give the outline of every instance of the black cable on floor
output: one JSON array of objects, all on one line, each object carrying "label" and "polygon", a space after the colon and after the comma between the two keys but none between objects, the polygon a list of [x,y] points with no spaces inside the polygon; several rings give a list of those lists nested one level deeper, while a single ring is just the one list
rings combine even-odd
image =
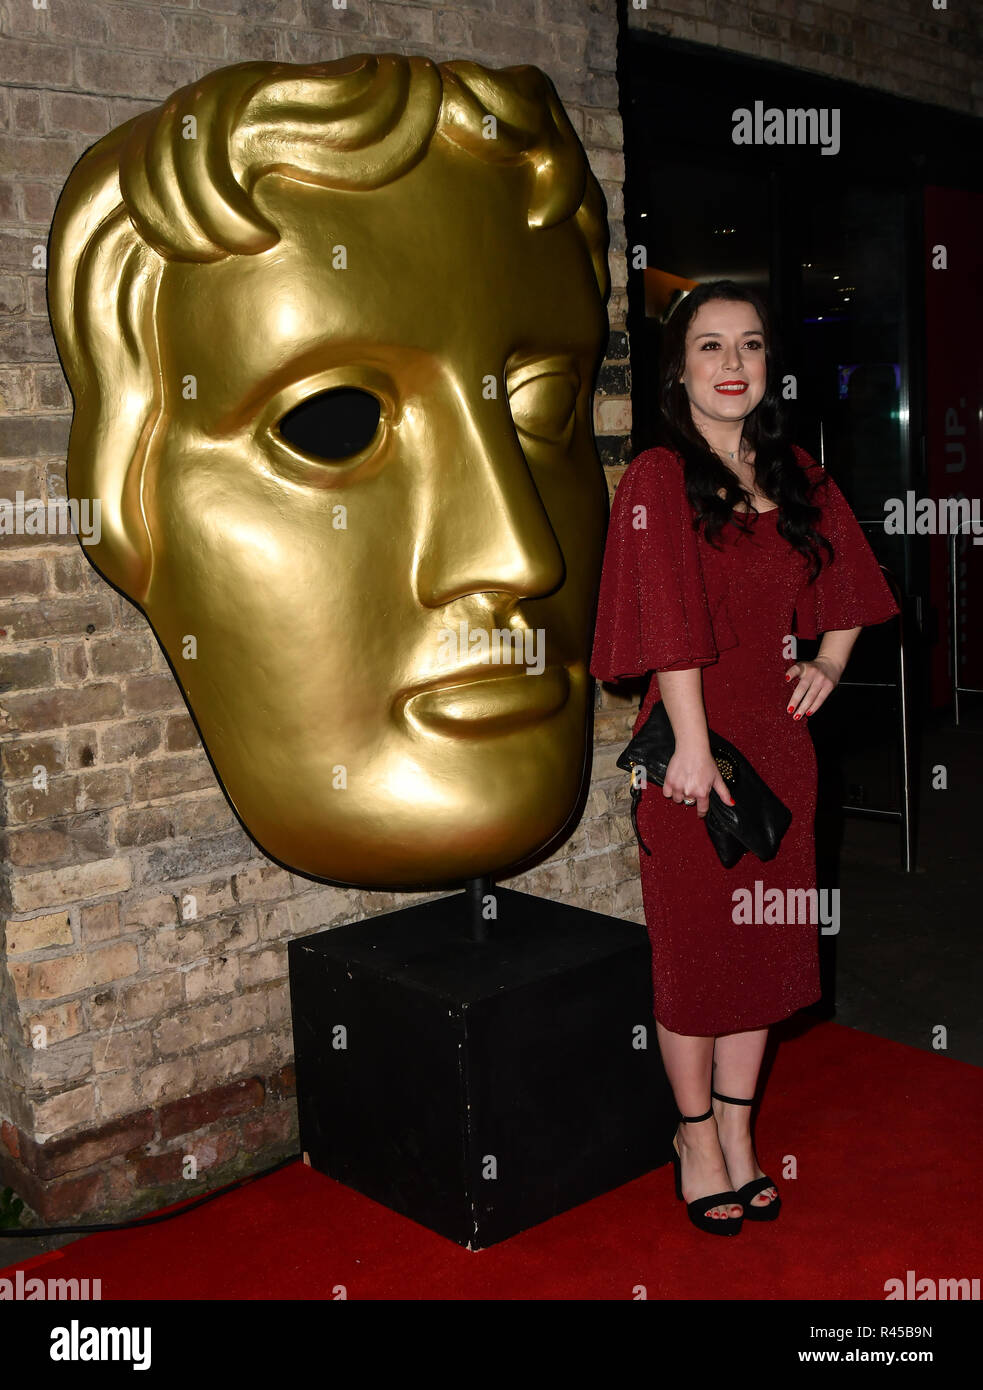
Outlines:
[{"label": "black cable on floor", "polygon": [[299,1151],[268,1168],[246,1176],[189,1202],[172,1211],[124,1222],[95,1225],[32,1227],[8,1229],[0,1229],[0,1237],[18,1238],[67,1234],[83,1234],[132,1229],[159,1223],[185,1214],[223,1195],[269,1175],[303,1157]]}]

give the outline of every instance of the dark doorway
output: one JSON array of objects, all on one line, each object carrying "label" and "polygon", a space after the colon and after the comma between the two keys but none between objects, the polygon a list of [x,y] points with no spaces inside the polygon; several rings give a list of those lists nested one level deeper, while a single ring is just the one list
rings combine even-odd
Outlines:
[{"label": "dark doorway", "polygon": [[[655,376],[663,313],[680,295],[676,284],[726,277],[764,291],[771,301],[782,337],[784,369],[796,377],[797,399],[789,405],[795,439],[830,469],[862,522],[875,552],[917,603],[918,618],[928,617],[928,569],[911,537],[884,534],[884,502],[924,483],[924,254],[921,212],[925,184],[980,188],[979,121],[776,64],[629,30],[622,33],[620,68],[626,159],[625,199],[634,453],[652,444],[658,427]],[[838,112],[837,152],[824,153],[821,144],[734,144],[736,110],[764,108]],[[648,270],[631,269],[641,247]]]}]

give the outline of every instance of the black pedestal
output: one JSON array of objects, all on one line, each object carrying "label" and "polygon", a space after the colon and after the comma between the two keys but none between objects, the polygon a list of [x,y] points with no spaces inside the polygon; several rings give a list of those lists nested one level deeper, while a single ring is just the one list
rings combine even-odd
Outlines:
[{"label": "black pedestal", "polygon": [[650,949],[644,927],[502,888],[491,888],[499,913],[482,942],[472,938],[467,894],[456,894],[288,943],[301,1141],[313,1167],[466,1247],[485,1248],[665,1163],[677,1117],[658,1049],[652,1010]]}]

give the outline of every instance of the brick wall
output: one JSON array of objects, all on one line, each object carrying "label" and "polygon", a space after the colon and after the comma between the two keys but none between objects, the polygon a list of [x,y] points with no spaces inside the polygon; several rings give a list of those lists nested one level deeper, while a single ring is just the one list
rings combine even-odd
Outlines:
[{"label": "brick wall", "polygon": [[[11,1182],[45,1221],[144,1209],[198,1190],[290,1150],[296,1143],[286,971],[287,939],[412,902],[411,896],[321,888],[266,861],[239,828],[218,787],[171,675],[144,618],[91,571],[74,539],[0,537],[0,790],[5,829],[0,914],[0,1186]],[[535,62],[554,80],[608,199],[611,227],[611,337],[594,412],[598,443],[613,487],[631,453],[622,194],[623,154],[615,72],[616,0],[375,0],[335,10],[330,0],[177,0],[165,4],[101,0],[1,0],[0,16],[0,497],[62,497],[70,403],[47,323],[42,255],[56,196],[77,156],[104,133],[214,67],[247,59],[321,61],[361,51],[417,52],[439,60],[466,57],[495,66]],[[683,0],[639,10],[625,0],[629,24],[791,63],[965,109],[979,109],[966,7],[942,13],[910,0],[888,7],[833,0],[823,5],[760,0],[752,7],[715,0]],[[630,836],[624,780],[613,764],[633,716],[633,700],[599,692],[593,782],[586,812],[575,833],[551,861],[509,885],[641,921],[636,852]]]},{"label": "brick wall", "polygon": [[946,0],[947,9],[933,9],[932,0],[823,0],[681,0],[625,0],[629,28],[713,46],[801,68],[905,97],[976,114],[983,114],[983,84],[978,7],[967,0]]},{"label": "brick wall", "polygon": [[[324,888],[269,863],[240,829],[215,779],[166,662],[143,616],[92,571],[73,537],[0,537],[0,751],[5,832],[0,973],[0,1186],[11,1183],[46,1222],[143,1209],[218,1183],[296,1147],[285,952],[289,938],[415,901],[414,896]],[[103,133],[215,67],[247,59],[322,61],[361,51],[417,52],[439,60],[466,57],[495,66],[532,61],[553,78],[609,201],[612,219],[611,348],[597,404],[598,443],[606,462],[624,463],[629,425],[621,190],[623,171],[615,75],[615,12],[608,3],[456,0],[452,3],[357,3],[340,12],[327,0],[202,0],[168,4],[3,0],[1,25],[0,158],[5,174],[0,202],[0,496],[63,496],[70,401],[48,328],[41,258],[56,196],[76,158]],[[601,759],[585,820],[554,861],[508,885],[626,916],[639,913],[637,870],[611,747]],[[628,725],[630,702],[611,697],[599,718],[609,743]]]}]

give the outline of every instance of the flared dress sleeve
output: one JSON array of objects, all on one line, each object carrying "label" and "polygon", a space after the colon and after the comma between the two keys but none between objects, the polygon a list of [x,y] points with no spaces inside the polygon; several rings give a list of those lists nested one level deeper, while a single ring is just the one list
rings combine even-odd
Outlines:
[{"label": "flared dress sleeve", "polygon": [[719,652],[738,643],[727,615],[725,603],[718,602],[712,612],[705,585],[698,537],[692,526],[693,514],[687,498],[681,461],[668,449],[646,450],[630,463],[616,489],[611,512],[602,571],[590,671],[598,680],[611,681],[645,675],[649,671],[684,669],[716,662]]},{"label": "flared dress sleeve", "polygon": [[830,540],[834,553],[832,561],[822,552],[822,569],[814,582],[805,584],[796,599],[794,632],[805,639],[817,639],[825,632],[870,626],[885,622],[899,613],[899,608],[859,523],[835,481],[803,448],[793,446],[799,461],[811,479],[819,483],[812,500],[823,512],[815,529]]}]

